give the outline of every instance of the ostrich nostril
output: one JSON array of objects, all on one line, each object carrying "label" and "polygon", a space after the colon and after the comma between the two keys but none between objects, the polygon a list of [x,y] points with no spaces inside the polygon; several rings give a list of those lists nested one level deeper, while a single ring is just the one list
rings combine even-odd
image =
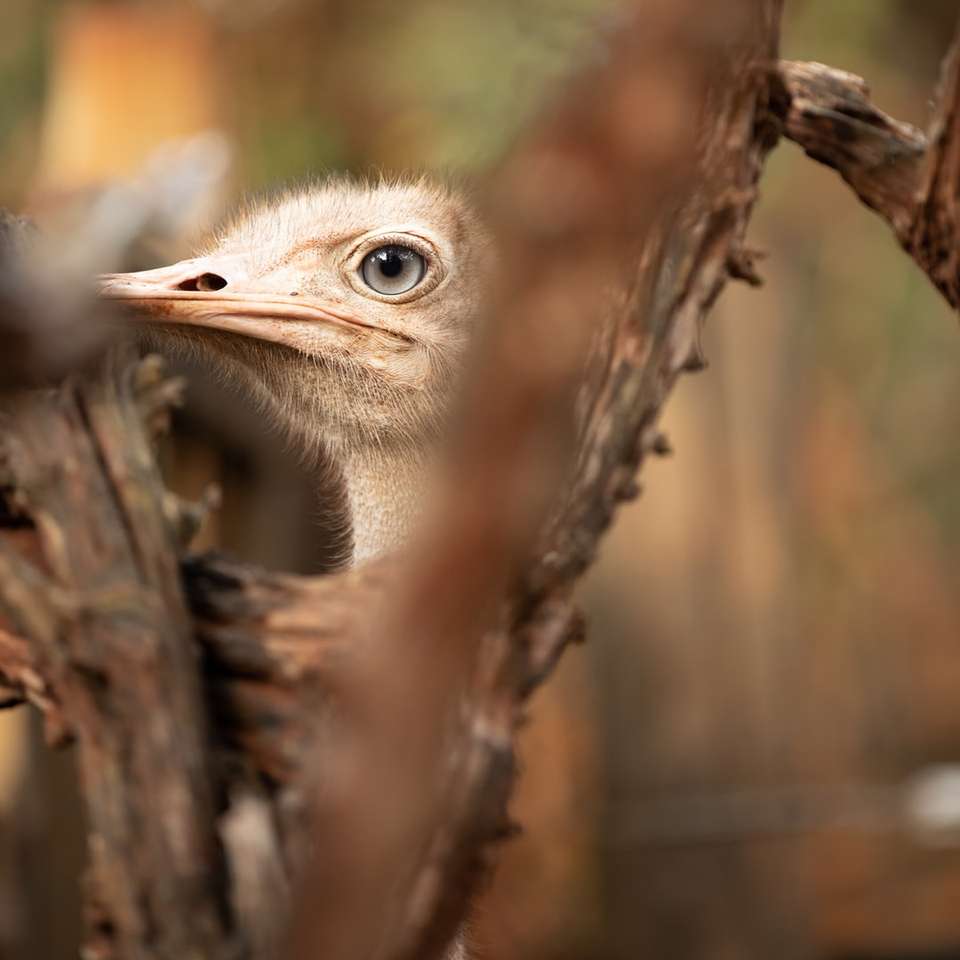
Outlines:
[{"label": "ostrich nostril", "polygon": [[215,291],[220,290],[227,286],[227,280],[221,276],[214,273],[207,272],[179,283],[177,289],[188,291]]}]

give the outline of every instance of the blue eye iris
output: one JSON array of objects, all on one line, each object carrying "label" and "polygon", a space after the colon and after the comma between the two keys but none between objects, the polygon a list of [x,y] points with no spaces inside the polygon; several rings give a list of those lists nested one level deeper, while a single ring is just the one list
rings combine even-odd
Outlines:
[{"label": "blue eye iris", "polygon": [[393,296],[408,292],[421,282],[426,272],[426,263],[424,257],[409,247],[398,245],[386,245],[371,252],[364,259],[361,270],[364,283],[373,290],[382,295]]}]

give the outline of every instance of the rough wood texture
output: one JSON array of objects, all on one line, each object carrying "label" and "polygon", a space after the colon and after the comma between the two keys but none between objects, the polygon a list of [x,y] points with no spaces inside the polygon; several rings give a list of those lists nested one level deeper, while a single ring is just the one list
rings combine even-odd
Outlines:
[{"label": "rough wood texture", "polygon": [[[135,387],[128,372],[115,371],[9,401],[4,414],[4,452],[22,506],[35,524],[46,571],[28,562],[5,542],[0,547],[0,603],[17,632],[31,639],[33,666],[73,734],[90,826],[89,852],[92,901],[98,911],[88,948],[91,955],[138,958],[229,957],[232,948],[227,922],[206,709],[196,663],[192,625],[182,598],[172,532],[162,509],[162,487],[132,398]],[[13,678],[29,681],[20,668]]]},{"label": "rough wood texture", "polygon": [[926,132],[887,116],[870,102],[868,86],[861,77],[817,63],[783,62],[778,70],[791,100],[784,132],[814,159],[837,170],[865,204],[879,213],[889,224],[903,247],[926,273],[954,309],[960,308],[960,31],[944,63],[931,125]]},{"label": "rough wood texture", "polygon": [[[665,449],[655,420],[680,372],[702,368],[699,327],[729,276],[756,281],[743,241],[763,158],[776,141],[783,105],[766,82],[777,45],[779,0],[739,0],[713,15],[686,1],[640,3],[618,27],[610,56],[564,96],[500,169],[489,193],[490,215],[506,256],[489,338],[478,362],[442,493],[412,558],[319,579],[280,576],[212,559],[187,561],[182,570],[194,623],[191,629],[177,579],[174,525],[153,468],[130,380],[115,371],[20,399],[3,430],[12,441],[5,474],[11,515],[41,562],[28,566],[5,532],[0,539],[0,673],[16,695],[29,697],[72,731],[77,740],[94,842],[93,901],[100,913],[100,954],[120,957],[225,956],[240,941],[263,956],[278,935],[288,877],[266,890],[260,877],[288,874],[306,846],[299,828],[312,777],[323,777],[323,796],[314,803],[317,860],[302,882],[291,956],[426,958],[446,949],[495,841],[509,830],[504,810],[513,779],[513,735],[527,696],[583,627],[569,596],[620,501],[636,495],[635,472],[646,453]],[[337,704],[336,719],[324,710],[319,751],[314,726],[317,688]],[[224,807],[232,886],[218,838],[217,815]]]}]

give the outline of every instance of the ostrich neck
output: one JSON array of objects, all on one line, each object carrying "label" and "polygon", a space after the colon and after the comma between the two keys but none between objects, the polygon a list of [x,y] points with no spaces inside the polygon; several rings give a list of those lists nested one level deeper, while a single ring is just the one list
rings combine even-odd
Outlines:
[{"label": "ostrich neck", "polygon": [[424,499],[425,464],[407,452],[364,451],[347,454],[343,463],[345,490],[351,517],[354,546],[352,560],[354,565],[398,547],[406,540]]},{"label": "ostrich neck", "polygon": [[[352,520],[353,542],[352,565],[356,565],[398,547],[406,540],[423,504],[429,495],[426,490],[429,458],[405,452],[366,451],[346,454],[341,461],[346,496]],[[462,935],[458,934],[447,950],[444,960],[469,960]]]}]

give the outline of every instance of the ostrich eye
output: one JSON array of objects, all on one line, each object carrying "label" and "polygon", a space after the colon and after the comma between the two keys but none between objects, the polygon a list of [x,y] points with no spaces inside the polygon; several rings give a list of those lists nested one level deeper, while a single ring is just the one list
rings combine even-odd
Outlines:
[{"label": "ostrich eye", "polygon": [[411,290],[422,280],[426,272],[426,263],[424,257],[410,248],[398,245],[386,245],[373,251],[365,257],[361,270],[363,280],[366,285],[379,294],[391,296],[402,294]]}]

